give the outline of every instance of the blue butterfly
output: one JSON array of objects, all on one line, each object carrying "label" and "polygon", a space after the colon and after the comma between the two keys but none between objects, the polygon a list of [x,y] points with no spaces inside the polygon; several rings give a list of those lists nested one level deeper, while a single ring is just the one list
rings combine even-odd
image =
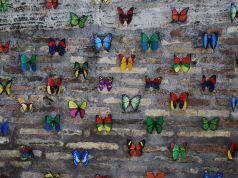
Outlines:
[{"label": "blue butterfly", "polygon": [[203,46],[206,50],[208,48],[208,44],[210,40],[210,44],[212,49],[215,49],[217,45],[218,35],[214,32],[211,33],[211,37],[209,40],[208,34],[205,32],[204,31],[203,38]]},{"label": "blue butterfly", "polygon": [[112,35],[110,33],[106,35],[102,41],[96,34],[94,38],[95,46],[96,50],[99,51],[100,51],[101,48],[103,48],[107,51],[109,52],[111,47]]},{"label": "blue butterfly", "polygon": [[[221,172],[217,172],[215,176],[213,177],[216,178],[222,178],[223,177],[223,173]],[[211,177],[208,171],[205,171],[204,174],[204,178],[211,178]]]},{"label": "blue butterfly", "polygon": [[3,136],[6,137],[9,131],[9,125],[7,120],[6,120],[2,123],[0,123],[0,130]]},{"label": "blue butterfly", "polygon": [[73,159],[74,159],[73,161],[75,166],[77,166],[80,162],[81,160],[82,162],[85,167],[88,166],[89,158],[89,152],[86,150],[85,150],[81,153],[76,149],[74,149],[73,152]]},{"label": "blue butterfly", "polygon": [[234,96],[232,96],[231,101],[232,110],[234,113],[235,107],[237,105],[238,99],[238,98],[237,98]]}]

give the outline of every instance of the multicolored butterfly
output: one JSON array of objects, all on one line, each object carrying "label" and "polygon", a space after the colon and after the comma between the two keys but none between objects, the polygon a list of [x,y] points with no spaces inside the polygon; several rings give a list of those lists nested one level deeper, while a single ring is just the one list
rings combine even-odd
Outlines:
[{"label": "multicolored butterfly", "polygon": [[0,0],[0,11],[5,12],[7,11],[7,0]]},{"label": "multicolored butterfly", "polygon": [[151,117],[147,117],[146,123],[147,127],[147,131],[149,134],[153,134],[152,133],[155,128],[157,132],[159,134],[162,132],[164,120],[163,116],[160,116],[155,119],[157,120],[155,120]]},{"label": "multicolored butterfly", "polygon": [[[217,172],[214,177],[215,178],[222,178],[223,177],[223,173],[221,172]],[[211,177],[208,171],[205,171],[204,174],[204,178],[211,178]]]},{"label": "multicolored butterfly", "polygon": [[20,111],[23,112],[28,111],[32,112],[33,110],[33,101],[31,101],[28,103],[27,104],[23,98],[18,98],[18,102],[20,103]]},{"label": "multicolored butterfly", "polygon": [[218,126],[219,118],[218,117],[212,118],[214,119],[209,120],[205,117],[203,117],[202,120],[202,128],[205,130],[212,129],[210,130],[215,131],[216,130]]},{"label": "multicolored butterfly", "polygon": [[206,50],[208,47],[208,45],[210,41],[210,45],[212,49],[215,49],[217,45],[218,37],[217,33],[213,32],[211,34],[211,38],[209,38],[207,32],[204,32],[203,35],[203,46]]},{"label": "multicolored butterfly", "polygon": [[82,66],[81,68],[80,63],[76,62],[74,64],[74,69],[73,67],[75,77],[78,79],[81,74],[83,75],[84,79],[86,79],[88,75],[88,70],[89,72],[88,67],[89,69],[88,62],[84,62],[82,65]]},{"label": "multicolored butterfly", "polygon": [[100,3],[101,2],[105,5],[110,5],[108,4],[112,1],[110,0],[94,0],[97,2],[95,3]]},{"label": "multicolored butterfly", "polygon": [[[10,41],[6,42],[4,46],[2,42],[0,42],[0,53],[5,53],[6,54],[9,50],[10,45]],[[1,1],[2,0],[0,0],[0,1]]]},{"label": "multicolored butterfly", "polygon": [[231,161],[231,160],[235,160],[235,156],[237,151],[238,151],[238,144],[232,143],[231,143],[227,152],[227,159]]},{"label": "multicolored butterfly", "polygon": [[131,107],[133,112],[136,112],[138,109],[140,103],[141,97],[142,96],[138,95],[134,96],[131,100],[126,94],[123,94],[122,97],[122,108],[125,113],[126,111],[129,106]]},{"label": "multicolored butterfly", "polygon": [[96,127],[99,132],[101,132],[103,129],[104,127],[107,132],[111,131],[112,127],[112,116],[110,113],[104,120],[101,116],[97,115],[96,115],[95,119],[96,117]]},{"label": "multicolored butterfly", "polygon": [[56,173],[48,172],[47,173],[46,172],[44,176],[46,177],[44,178],[60,178],[60,173]]},{"label": "multicolored butterfly", "polygon": [[232,110],[234,113],[235,109],[235,105],[236,106],[238,102],[238,98],[237,98],[234,96],[232,96],[231,101]]},{"label": "multicolored butterfly", "polygon": [[111,48],[112,36],[110,33],[106,35],[102,41],[101,38],[98,37],[98,35],[95,35],[94,40],[96,51],[98,52],[102,49],[104,49],[109,52]]},{"label": "multicolored butterfly", "polygon": [[81,154],[77,149],[74,149],[72,155],[73,153],[73,162],[75,166],[79,166],[78,165],[81,161],[85,167],[87,167],[89,162],[89,154],[88,150],[84,150]]},{"label": "multicolored butterfly", "polygon": [[0,123],[0,133],[5,137],[6,137],[9,131],[9,125],[7,119],[6,121],[5,119],[3,123]]},{"label": "multicolored butterfly", "polygon": [[176,73],[178,73],[180,70],[181,68],[184,73],[188,72],[190,68],[191,58],[191,54],[188,54],[188,55],[182,58],[182,60],[176,55],[174,55],[174,61],[173,68]]},{"label": "multicolored butterfly", "polygon": [[187,19],[187,13],[189,9],[189,7],[188,7],[184,9],[179,13],[174,7],[172,10],[172,22],[185,22]]},{"label": "multicolored butterfly", "polygon": [[230,11],[230,15],[231,21],[232,22],[236,19],[234,18],[238,18],[238,13],[236,7],[234,3],[231,3]]},{"label": "multicolored butterfly", "polygon": [[100,91],[102,91],[105,85],[107,88],[108,93],[110,91],[112,87],[113,77],[105,77],[99,76],[99,87]]},{"label": "multicolored butterfly", "polygon": [[123,73],[125,71],[127,66],[128,66],[128,70],[130,71],[132,70],[135,59],[135,55],[131,55],[130,57],[126,58],[123,54],[119,54],[118,57],[120,61],[120,68]]},{"label": "multicolored butterfly", "polygon": [[119,15],[119,19],[122,25],[124,25],[125,21],[128,25],[131,23],[133,15],[134,7],[132,7],[128,10],[127,14],[125,14],[122,8],[118,7],[117,6],[117,10]]},{"label": "multicolored butterfly", "polygon": [[56,39],[50,38],[50,40],[48,44],[49,49],[49,53],[53,56],[57,51],[59,55],[62,56],[63,56],[66,50],[66,43],[65,39],[59,40],[57,37]]},{"label": "multicolored butterfly", "polygon": [[162,77],[159,77],[152,79],[147,76],[145,76],[145,89],[147,90],[151,88],[153,88],[153,90],[159,90],[160,89],[160,85],[162,80]]},{"label": "multicolored butterfly", "polygon": [[48,132],[53,130],[54,127],[55,129],[58,133],[61,129],[60,122],[61,124],[61,115],[59,114],[57,114],[54,118],[50,115],[46,115],[45,118],[45,128]]},{"label": "multicolored butterfly", "polygon": [[154,172],[147,172],[147,178],[164,178],[164,173],[162,172],[158,172],[155,177],[153,173]]},{"label": "multicolored butterfly", "polygon": [[141,44],[142,48],[145,52],[149,50],[150,48],[153,51],[157,51],[157,50],[159,47],[159,32],[157,32],[153,34],[152,35],[150,38],[143,32],[141,34]]},{"label": "multicolored butterfly", "polygon": [[71,26],[77,26],[77,24],[80,28],[84,28],[85,26],[85,24],[87,20],[88,16],[82,15],[84,16],[80,16],[80,17],[75,14],[71,12],[70,14],[71,18],[71,22],[70,20]]},{"label": "multicolored butterfly", "polygon": [[2,83],[1,81],[0,83],[0,95],[4,92],[8,95],[10,95],[11,91],[12,81],[12,79],[11,79],[7,81],[5,85],[5,87]]},{"label": "multicolored butterfly", "polygon": [[174,161],[178,160],[179,156],[180,155],[181,155],[181,159],[184,160],[186,159],[187,143],[185,142],[181,145],[183,146],[179,146],[178,144],[173,144],[172,142],[170,146],[172,153],[172,158]]},{"label": "multicolored butterfly", "polygon": [[145,145],[145,140],[141,140],[138,144],[134,144],[131,140],[127,140],[127,146],[129,150],[129,154],[131,157],[135,155],[137,156],[141,156],[143,151],[143,149]]},{"label": "multicolored butterfly", "polygon": [[31,147],[30,146],[22,145],[19,150],[20,152],[20,159],[23,161],[33,158],[34,158],[34,155]]},{"label": "multicolored butterfly", "polygon": [[58,96],[60,94],[61,86],[61,82],[62,84],[61,78],[58,78],[56,82],[53,78],[49,77],[48,80],[47,87],[47,91],[49,95],[51,95],[55,92]]},{"label": "multicolored butterfly", "polygon": [[204,76],[203,74],[201,82],[202,90],[203,91],[207,90],[206,89],[206,88],[211,92],[213,92],[215,88],[216,80],[216,75],[212,75],[207,81],[205,74]]},{"label": "multicolored butterfly", "polygon": [[31,59],[27,59],[29,58],[25,55],[20,55],[19,58],[20,56],[21,66],[21,70],[22,72],[26,72],[27,71],[31,68],[32,71],[35,72],[37,68],[36,67],[36,55],[32,55]]},{"label": "multicolored butterfly", "polygon": [[85,101],[82,102],[80,106],[75,102],[71,100],[68,102],[68,106],[70,110],[70,115],[73,119],[74,118],[76,117],[78,113],[80,113],[80,117],[83,118],[84,118],[85,114],[85,110],[87,107],[87,102]]},{"label": "multicolored butterfly", "polygon": [[189,94],[185,92],[181,93],[180,97],[178,99],[176,93],[172,92],[170,94],[170,106],[172,111],[174,111],[175,110],[177,106],[177,101],[179,104],[180,110],[181,108],[184,112],[186,110],[187,106],[187,102]]},{"label": "multicolored butterfly", "polygon": [[94,177],[97,178],[110,178],[110,176],[106,175],[105,176],[99,175],[98,174]]},{"label": "multicolored butterfly", "polygon": [[46,0],[46,7],[47,9],[51,9],[53,7],[55,10],[57,8],[59,4],[59,0]]}]

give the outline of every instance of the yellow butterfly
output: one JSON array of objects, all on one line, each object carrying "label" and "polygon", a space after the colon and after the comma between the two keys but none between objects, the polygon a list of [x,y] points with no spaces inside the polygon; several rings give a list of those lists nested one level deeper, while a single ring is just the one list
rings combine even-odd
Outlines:
[{"label": "yellow butterfly", "polygon": [[31,101],[28,103],[27,104],[23,98],[18,98],[18,100],[20,104],[20,111],[23,112],[28,111],[32,112],[33,110],[33,101]]},{"label": "yellow butterfly", "polygon": [[112,1],[110,0],[95,0],[98,5],[100,2],[101,2],[106,5],[107,5]]},{"label": "yellow butterfly", "polygon": [[123,54],[119,54],[120,66],[121,71],[123,72],[125,71],[127,66],[128,66],[128,70],[130,71],[132,70],[135,58],[135,55],[132,55],[128,58],[126,58]]},{"label": "yellow butterfly", "polygon": [[7,81],[5,85],[5,87],[2,83],[1,81],[0,84],[0,95],[5,91],[6,94],[9,95],[10,95],[11,91],[12,81],[12,79],[11,79]]}]

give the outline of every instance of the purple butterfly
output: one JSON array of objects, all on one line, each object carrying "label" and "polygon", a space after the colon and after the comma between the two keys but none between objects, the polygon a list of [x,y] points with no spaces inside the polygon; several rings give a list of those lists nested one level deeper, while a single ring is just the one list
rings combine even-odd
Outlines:
[{"label": "purple butterfly", "polygon": [[101,92],[103,90],[104,86],[106,86],[108,91],[110,91],[112,87],[113,77],[104,77],[100,76],[99,79],[99,88]]}]

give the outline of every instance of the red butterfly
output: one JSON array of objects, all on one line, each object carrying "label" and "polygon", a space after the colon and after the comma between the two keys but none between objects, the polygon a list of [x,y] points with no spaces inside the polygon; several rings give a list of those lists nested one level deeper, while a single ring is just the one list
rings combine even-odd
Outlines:
[{"label": "red butterfly", "polygon": [[160,178],[164,178],[164,173],[162,172],[158,172],[156,175],[156,177],[154,176],[153,172],[147,172],[147,178]]},{"label": "red butterfly", "polygon": [[107,175],[103,176],[101,175],[96,175],[96,177],[94,178],[111,178]]},{"label": "red butterfly", "polygon": [[59,0],[46,0],[46,8],[51,9],[53,7],[55,10],[58,6],[59,2]]},{"label": "red butterfly", "polygon": [[140,156],[142,155],[142,151],[145,145],[145,140],[141,140],[136,146],[131,140],[127,140],[127,148],[128,146],[130,156],[135,156],[133,155]]},{"label": "red butterfly", "polygon": [[185,111],[187,107],[187,102],[189,94],[185,92],[181,93],[180,97],[178,99],[176,93],[172,92],[170,94],[170,104],[171,110],[175,110],[177,106],[177,101],[179,104],[180,109],[184,110]]},{"label": "red butterfly", "polygon": [[2,42],[0,42],[0,53],[4,53],[2,52],[7,53],[8,52],[10,44],[10,41],[9,41],[5,43],[5,45],[2,44]]},{"label": "red butterfly", "polygon": [[119,16],[119,21],[120,19],[121,24],[124,24],[126,20],[127,24],[130,24],[132,20],[134,7],[132,7],[128,10],[127,14],[125,14],[122,8],[119,7],[117,8]]},{"label": "red butterfly", "polygon": [[204,92],[207,87],[209,91],[212,92],[213,92],[214,88],[215,90],[216,79],[216,75],[212,75],[209,79],[206,79],[206,77],[204,74],[201,81],[202,89]]},{"label": "red butterfly", "polygon": [[49,77],[48,79],[47,90],[48,94],[52,95],[54,92],[58,95],[60,94],[61,84],[62,83],[60,77],[57,81],[56,83],[52,78]]},{"label": "red butterfly", "polygon": [[187,13],[189,9],[189,7],[188,7],[184,9],[179,13],[178,12],[174,7],[172,10],[172,21],[175,22],[185,22],[187,18]]}]

